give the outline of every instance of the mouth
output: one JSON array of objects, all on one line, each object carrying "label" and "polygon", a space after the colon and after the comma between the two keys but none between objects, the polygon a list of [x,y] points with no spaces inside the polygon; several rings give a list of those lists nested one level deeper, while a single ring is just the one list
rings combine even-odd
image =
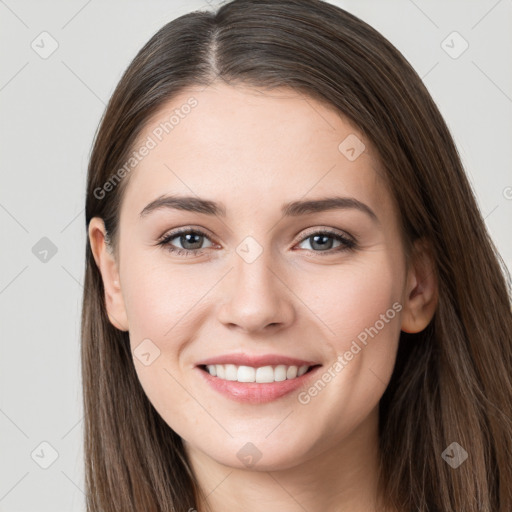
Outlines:
[{"label": "mouth", "polygon": [[231,364],[212,364],[208,365],[201,365],[198,367],[213,377],[224,380],[242,383],[256,383],[261,384],[279,382],[296,379],[311,371],[314,368],[321,365],[286,365],[282,364],[273,366],[269,365],[257,367]]},{"label": "mouth", "polygon": [[247,404],[258,404],[267,403],[289,395],[294,391],[305,385],[317,372],[322,364],[300,365],[287,365],[283,364],[259,366],[236,365],[230,364],[203,364],[196,366],[201,376],[211,388],[228,399]]}]

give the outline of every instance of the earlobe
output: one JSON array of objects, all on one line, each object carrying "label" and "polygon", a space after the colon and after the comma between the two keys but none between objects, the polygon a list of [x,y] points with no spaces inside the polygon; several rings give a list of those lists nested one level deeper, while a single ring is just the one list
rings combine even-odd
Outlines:
[{"label": "earlobe", "polygon": [[435,263],[430,246],[425,239],[418,239],[414,244],[408,271],[406,286],[404,292],[404,306],[402,314],[402,321],[401,330],[408,333],[415,333],[420,332],[425,329],[433,317],[438,303],[438,287]]},{"label": "earlobe", "polygon": [[113,253],[109,249],[106,243],[106,232],[103,218],[95,217],[90,221],[88,233],[90,244],[94,259],[102,277],[105,293],[105,302],[107,310],[107,314],[111,323],[118,329],[122,331],[128,331],[128,322],[124,300],[121,289],[118,266]]}]

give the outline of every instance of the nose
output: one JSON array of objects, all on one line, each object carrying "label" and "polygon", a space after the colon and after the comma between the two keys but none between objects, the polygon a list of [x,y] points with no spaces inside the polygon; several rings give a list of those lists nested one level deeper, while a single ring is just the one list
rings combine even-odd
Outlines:
[{"label": "nose", "polygon": [[285,276],[280,272],[275,263],[271,266],[269,251],[264,251],[256,260],[249,263],[235,253],[234,258],[234,268],[224,279],[221,291],[222,297],[218,312],[218,320],[230,329],[237,329],[247,333],[274,332],[291,324],[296,314],[293,303],[293,294],[286,282]]}]

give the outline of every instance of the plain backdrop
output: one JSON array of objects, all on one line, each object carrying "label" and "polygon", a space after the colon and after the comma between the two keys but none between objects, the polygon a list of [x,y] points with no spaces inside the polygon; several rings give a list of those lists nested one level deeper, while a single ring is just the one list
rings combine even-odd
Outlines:
[{"label": "plain backdrop", "polygon": [[[1,322],[0,367],[0,512],[68,512],[84,510],[81,390],[79,336],[86,233],[84,216],[86,168],[91,144],[104,107],[125,68],[144,43],[166,22],[195,9],[212,9],[218,2],[195,1],[71,0],[54,1],[0,0],[0,39],[1,177],[0,200],[1,249],[0,302]],[[342,0],[332,2],[362,18],[384,34],[410,61],[424,81],[451,129],[478,199],[485,222],[501,254],[512,271],[511,221],[512,217],[512,0],[437,1],[428,0]]]}]

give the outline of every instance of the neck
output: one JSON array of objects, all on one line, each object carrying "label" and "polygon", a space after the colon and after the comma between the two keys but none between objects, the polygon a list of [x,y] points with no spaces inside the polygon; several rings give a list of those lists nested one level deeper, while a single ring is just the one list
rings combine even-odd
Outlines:
[{"label": "neck", "polygon": [[275,510],[319,512],[337,512],[344,510],[355,512],[374,512],[383,510],[379,503],[378,476],[379,472],[378,425],[378,406],[370,414],[357,428],[335,446],[309,457],[305,456],[300,463],[286,469],[277,469],[273,471],[259,471],[229,467],[217,462],[202,452],[187,445],[186,450],[203,497],[199,499],[198,512],[237,512],[241,509],[248,512],[261,511],[262,509]]}]

